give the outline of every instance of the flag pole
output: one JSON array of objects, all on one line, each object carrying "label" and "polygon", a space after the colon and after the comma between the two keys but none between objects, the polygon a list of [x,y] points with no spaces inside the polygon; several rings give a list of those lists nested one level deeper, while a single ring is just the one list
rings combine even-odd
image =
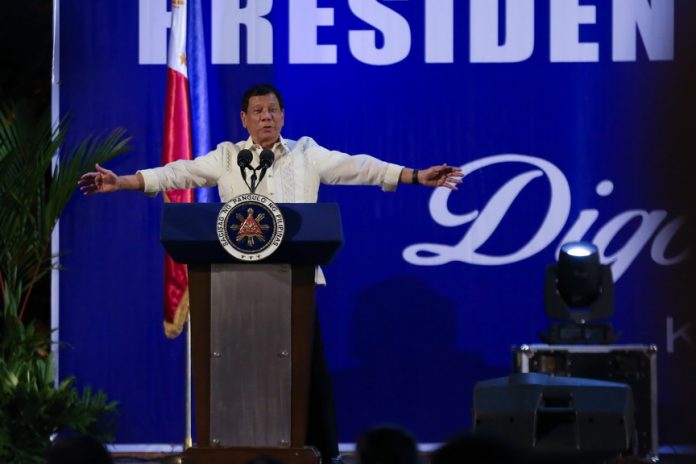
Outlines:
[{"label": "flag pole", "polygon": [[190,311],[187,316],[186,335],[185,377],[185,393],[186,397],[185,401],[186,405],[185,433],[184,450],[192,447],[192,394],[191,357],[191,330]]}]

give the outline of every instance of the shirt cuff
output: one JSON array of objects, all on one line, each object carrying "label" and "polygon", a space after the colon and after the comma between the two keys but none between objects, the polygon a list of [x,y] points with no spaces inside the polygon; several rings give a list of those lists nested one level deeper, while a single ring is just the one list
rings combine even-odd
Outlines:
[{"label": "shirt cuff", "polygon": [[382,185],[382,190],[386,192],[391,192],[396,191],[397,187],[399,183],[401,172],[404,168],[404,166],[388,163],[384,178]]},{"label": "shirt cuff", "polygon": [[144,193],[149,196],[155,196],[159,192],[157,175],[155,173],[153,169],[145,169],[136,171],[139,172],[143,178],[144,182]]},{"label": "shirt cuff", "polygon": [[317,285],[326,286],[327,284],[324,273],[323,272],[320,266],[316,266],[315,269],[315,285]]}]

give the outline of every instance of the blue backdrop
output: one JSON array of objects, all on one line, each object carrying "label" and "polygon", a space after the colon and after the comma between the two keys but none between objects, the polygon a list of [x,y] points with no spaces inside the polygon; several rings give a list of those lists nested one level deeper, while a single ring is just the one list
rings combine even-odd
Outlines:
[{"label": "blue backdrop", "polygon": [[[695,58],[692,35],[696,5],[688,0],[555,0],[533,1],[453,0],[248,1],[203,0],[212,143],[247,138],[239,121],[239,97],[254,82],[271,81],[284,93],[286,110],[285,138],[313,137],[323,146],[351,153],[369,153],[395,163],[421,168],[444,162],[463,166],[467,172],[461,190],[451,194],[406,185],[391,195],[369,187],[324,186],[319,200],[341,204],[346,244],[326,273],[329,286],[318,290],[322,330],[336,390],[341,442],[353,442],[362,429],[379,422],[397,422],[411,429],[422,442],[439,442],[469,426],[473,383],[511,372],[511,345],[536,342],[548,325],[542,295],[544,269],[564,241],[583,238],[597,242],[616,279],[616,314],[612,321],[626,343],[655,343],[658,347],[661,443],[695,443],[696,411],[690,397],[695,388],[694,261],[687,256],[693,235],[693,178],[696,119]],[[59,224],[64,271],[60,278],[60,376],[76,375],[81,384],[102,388],[122,405],[117,443],[181,443],[184,429],[184,339],[165,340],[162,329],[162,249],[158,241],[161,200],[126,191],[115,195],[73,198]],[[109,2],[60,1],[60,108],[71,117],[74,138],[122,125],[133,137],[133,150],[106,166],[121,174],[159,165],[164,111],[167,5],[164,0]]]}]

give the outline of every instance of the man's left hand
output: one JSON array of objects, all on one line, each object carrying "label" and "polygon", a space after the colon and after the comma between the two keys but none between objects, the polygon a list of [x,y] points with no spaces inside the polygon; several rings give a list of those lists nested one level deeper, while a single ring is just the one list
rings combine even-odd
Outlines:
[{"label": "man's left hand", "polygon": [[417,172],[418,183],[426,186],[435,187],[445,187],[454,190],[458,190],[456,184],[461,184],[463,175],[461,168],[442,164],[444,165],[433,166],[427,169]]}]

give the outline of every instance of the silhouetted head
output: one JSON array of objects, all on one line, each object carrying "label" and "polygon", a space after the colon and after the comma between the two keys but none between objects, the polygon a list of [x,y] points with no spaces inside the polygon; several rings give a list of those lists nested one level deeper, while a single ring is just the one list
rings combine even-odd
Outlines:
[{"label": "silhouetted head", "polygon": [[515,464],[524,462],[520,452],[511,446],[505,441],[499,438],[476,434],[464,434],[449,441],[435,452],[432,457],[431,464]]},{"label": "silhouetted head", "polygon": [[400,427],[387,425],[372,428],[363,433],[359,439],[357,444],[357,448],[360,464],[417,464],[418,460],[418,454],[416,441],[412,435]]},{"label": "silhouetted head", "polygon": [[60,438],[55,441],[49,449],[47,453],[47,464],[112,464],[113,462],[109,453],[102,443],[91,436],[85,435],[79,435],[79,436]]}]

